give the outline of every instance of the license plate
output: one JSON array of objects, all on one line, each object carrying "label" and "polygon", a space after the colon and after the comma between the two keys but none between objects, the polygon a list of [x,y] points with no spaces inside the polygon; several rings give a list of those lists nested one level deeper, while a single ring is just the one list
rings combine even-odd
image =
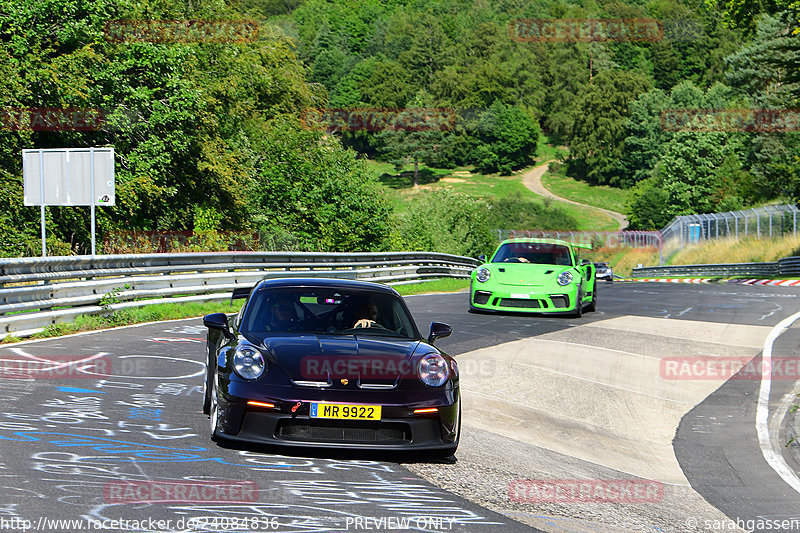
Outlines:
[{"label": "license plate", "polygon": [[527,293],[513,294],[513,292],[510,296],[512,297],[510,298],[521,299],[529,299],[530,297],[531,296]]},{"label": "license plate", "polygon": [[381,405],[375,405],[334,404],[326,403],[311,403],[310,408],[310,418],[317,418],[336,419],[359,420],[381,420]]}]

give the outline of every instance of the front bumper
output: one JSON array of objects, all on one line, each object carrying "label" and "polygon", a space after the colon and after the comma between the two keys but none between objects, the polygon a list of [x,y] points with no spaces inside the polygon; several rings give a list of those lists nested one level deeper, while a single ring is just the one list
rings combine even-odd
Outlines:
[{"label": "front bumper", "polygon": [[568,313],[574,311],[578,295],[577,285],[572,284],[566,287],[560,287],[558,291],[545,291],[538,287],[493,285],[489,288],[483,288],[474,284],[470,293],[470,309],[493,312],[521,312],[554,314],[559,313]]},{"label": "front bumper", "polygon": [[[219,427],[216,434],[225,439],[261,443],[279,446],[395,450],[442,450],[452,448],[457,444],[460,412],[460,400],[458,389],[435,391],[432,397],[421,401],[389,402],[391,392],[397,394],[401,391],[342,391],[326,391],[288,387],[279,387],[255,395],[250,384],[228,382],[227,392],[221,386],[218,390]],[[309,414],[310,403],[319,402],[382,405],[381,421],[359,421],[311,418]],[[276,407],[272,409],[247,405],[248,400],[273,403]],[[413,415],[413,409],[437,407],[438,413]]]}]

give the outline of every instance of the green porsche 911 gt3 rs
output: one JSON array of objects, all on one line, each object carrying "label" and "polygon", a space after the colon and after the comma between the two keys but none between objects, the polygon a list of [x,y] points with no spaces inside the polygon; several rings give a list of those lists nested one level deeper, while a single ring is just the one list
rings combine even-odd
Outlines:
[{"label": "green porsche 911 gt3 rs", "polygon": [[595,311],[597,302],[595,268],[592,262],[578,259],[574,247],[591,248],[587,245],[574,244],[555,239],[519,238],[503,241],[488,261],[482,256],[484,263],[475,269],[471,276],[470,311],[553,313],[566,314],[579,317],[584,310]]}]

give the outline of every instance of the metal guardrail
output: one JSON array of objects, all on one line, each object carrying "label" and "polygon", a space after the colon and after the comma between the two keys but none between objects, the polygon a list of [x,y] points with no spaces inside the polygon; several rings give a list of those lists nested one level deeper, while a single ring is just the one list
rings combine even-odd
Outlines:
[{"label": "metal guardrail", "polygon": [[699,265],[683,265],[633,268],[632,273],[633,278],[672,276],[690,276],[694,277],[711,276],[769,277],[800,277],[800,257],[786,257],[775,262],[755,263],[707,264]]},{"label": "metal guardrail", "polygon": [[214,253],[153,254],[0,259],[0,338],[10,335],[23,337],[32,334],[51,324],[72,321],[77,315],[109,313],[122,308],[174,302],[227,300],[233,288],[253,285],[265,277],[329,277],[399,283],[443,277],[468,278],[471,272],[480,262],[475,259],[447,254],[419,252],[355,253],[267,252],[224,252]]}]

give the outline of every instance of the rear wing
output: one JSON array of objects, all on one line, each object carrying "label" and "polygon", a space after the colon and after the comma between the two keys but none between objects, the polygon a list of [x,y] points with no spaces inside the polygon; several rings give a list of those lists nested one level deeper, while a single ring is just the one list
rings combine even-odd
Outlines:
[{"label": "rear wing", "polygon": [[246,299],[249,295],[253,288],[254,287],[236,287],[233,291],[231,297],[231,306],[233,305],[233,301],[239,299]]},{"label": "rear wing", "polygon": [[585,249],[592,250],[592,246],[591,244],[577,243],[571,243],[572,246],[576,248],[581,248]]}]

